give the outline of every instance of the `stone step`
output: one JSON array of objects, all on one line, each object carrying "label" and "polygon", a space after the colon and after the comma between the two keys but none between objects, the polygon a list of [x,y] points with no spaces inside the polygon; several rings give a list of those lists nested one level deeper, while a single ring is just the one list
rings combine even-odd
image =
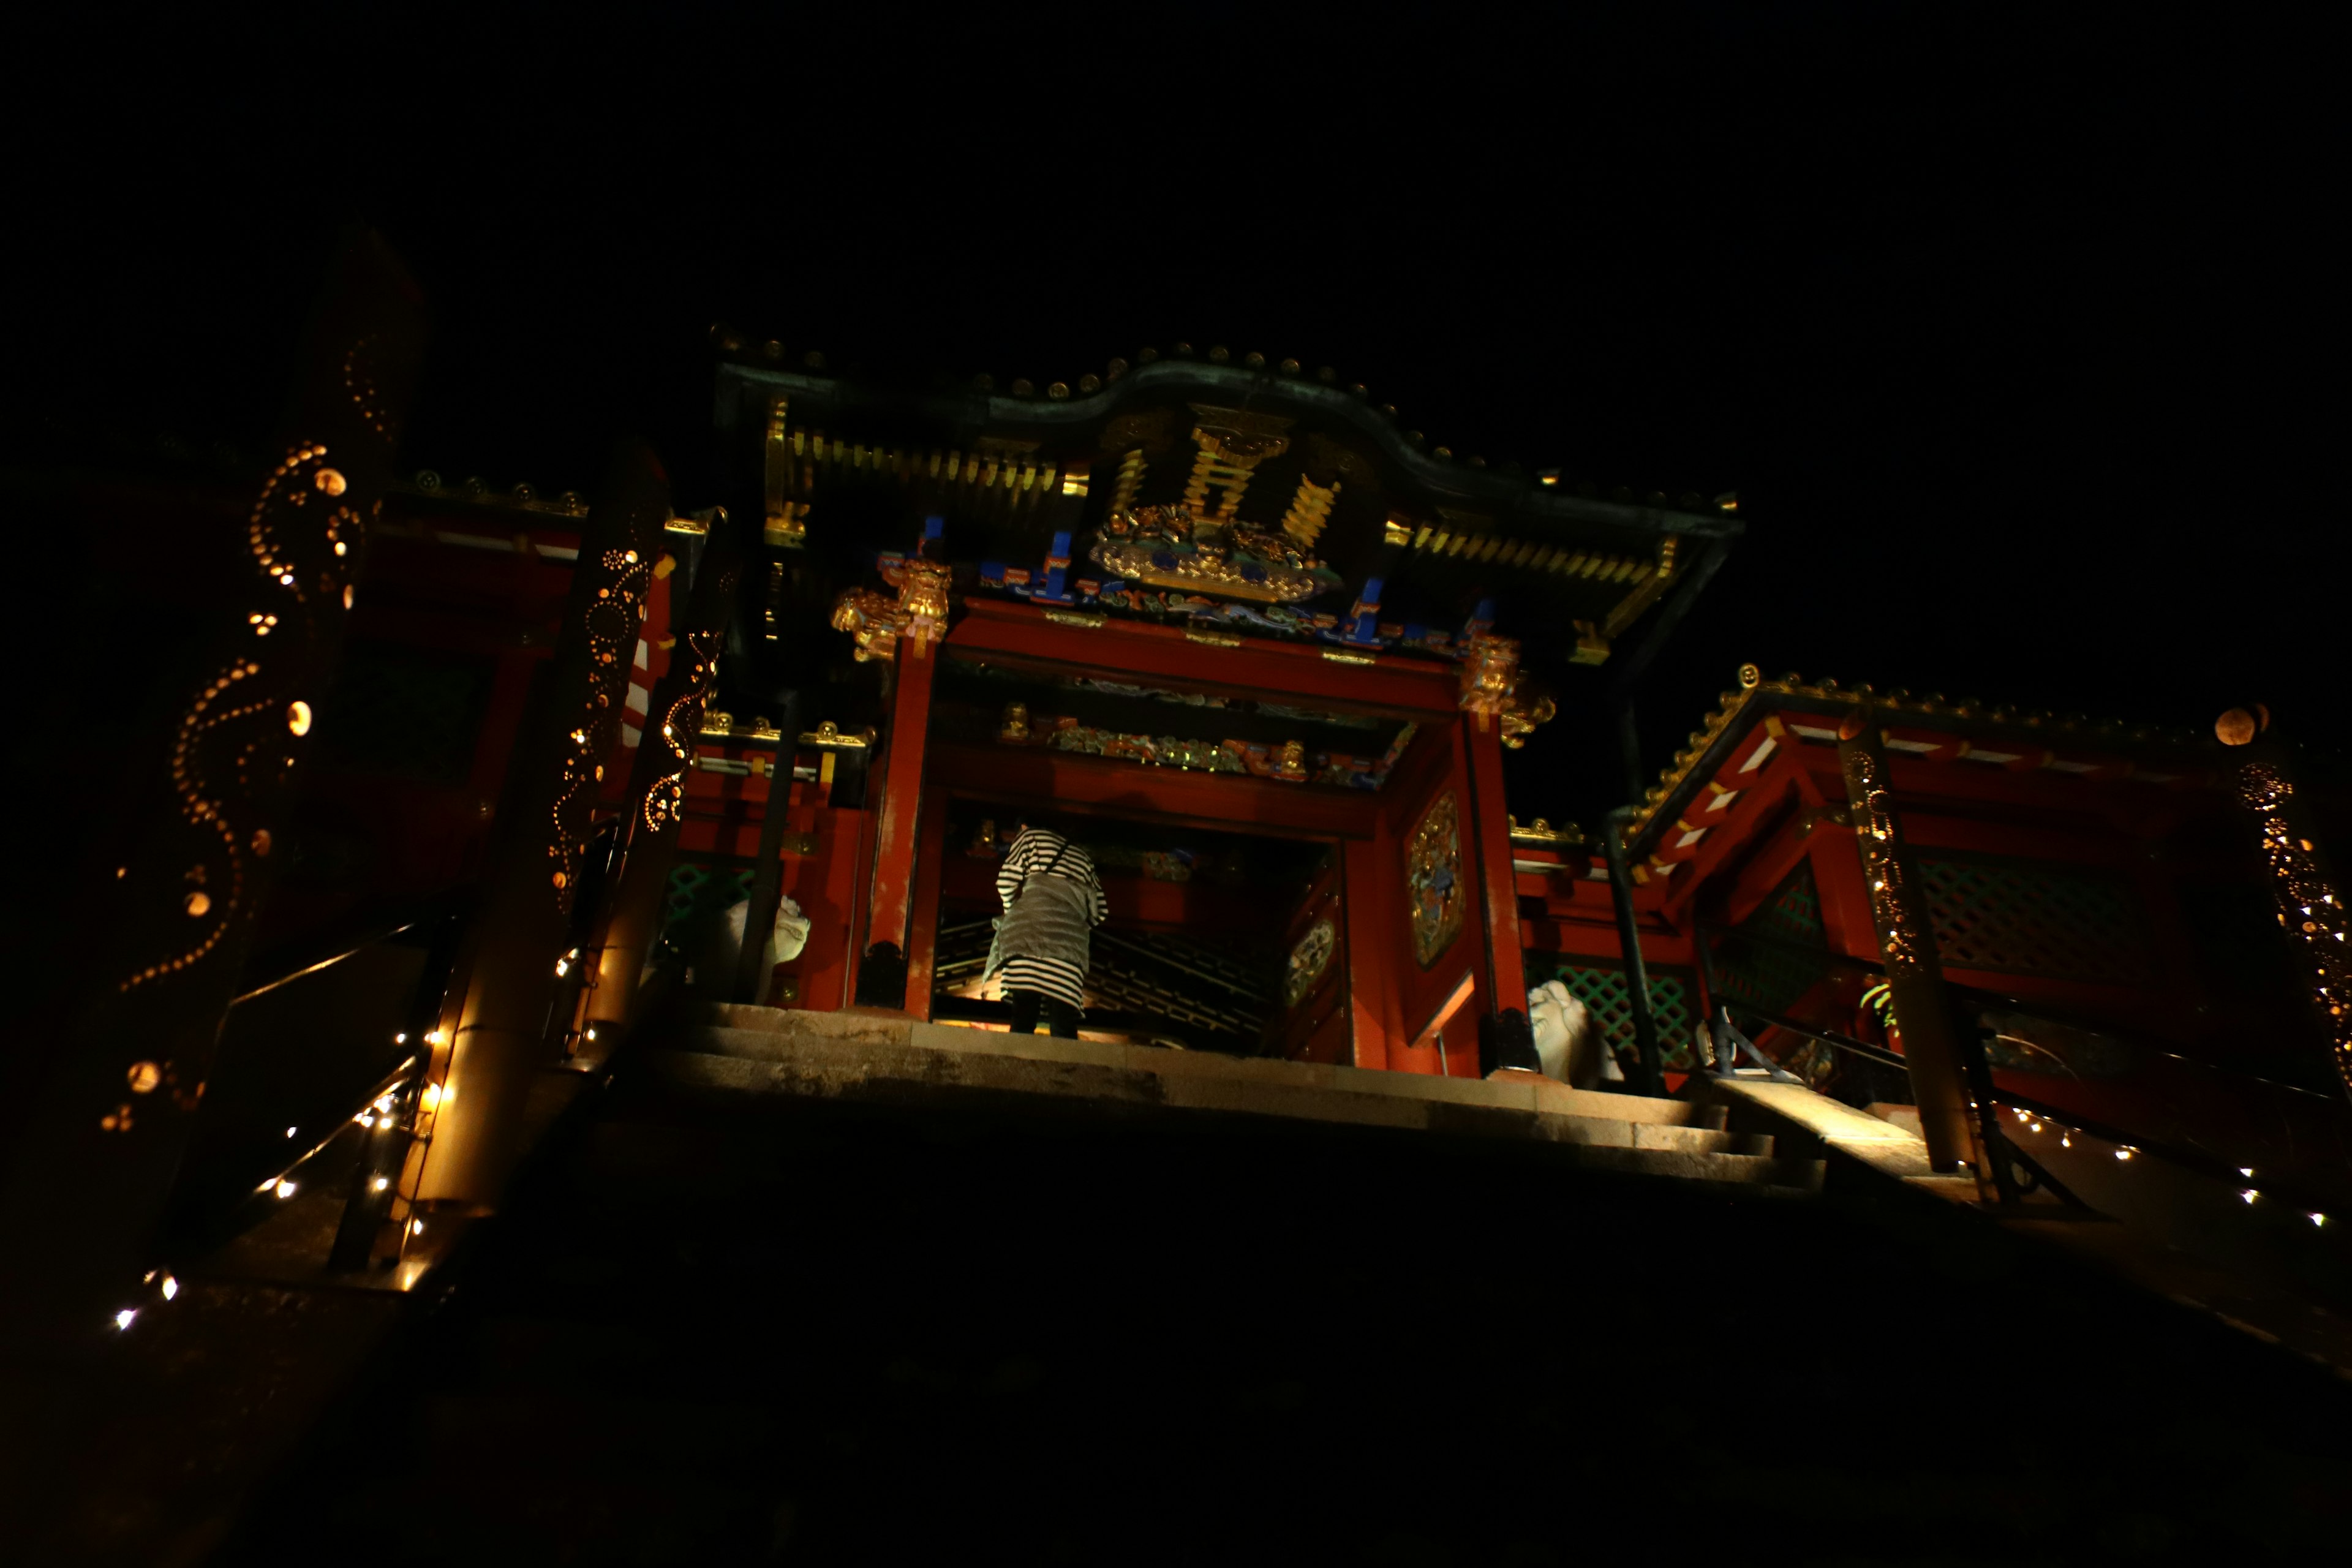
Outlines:
[{"label": "stone step", "polygon": [[926,1024],[895,1016],[856,1012],[817,1013],[718,1003],[699,1010],[688,1026],[666,1043],[687,1051],[761,1060],[780,1059],[804,1046],[827,1043],[845,1047],[928,1048],[957,1055],[1135,1071],[1168,1078],[1218,1079],[1286,1088],[1324,1089],[1490,1108],[1558,1112],[1628,1122],[1721,1129],[1726,1109],[1719,1104],[1583,1090],[1528,1075],[1494,1080],[1359,1068],[1035,1036],[1018,1037],[997,1031]]},{"label": "stone step", "polygon": [[[783,1043],[763,1058],[666,1050],[646,1058],[642,1069],[670,1090],[693,1099],[746,1103],[765,1100],[797,1100],[933,1108],[985,1103],[1129,1115],[1160,1115],[1198,1111],[1543,1145],[1579,1167],[1693,1180],[1813,1190],[1819,1183],[1818,1163],[1776,1159],[1768,1136],[1454,1102],[1445,1100],[1271,1082],[1220,1074],[1152,1074],[1089,1064],[1056,1063],[876,1046],[845,1051],[831,1046]],[[708,1134],[658,1124],[640,1133],[617,1121],[599,1128],[591,1142],[606,1179],[651,1190],[713,1193],[747,1175]]]}]

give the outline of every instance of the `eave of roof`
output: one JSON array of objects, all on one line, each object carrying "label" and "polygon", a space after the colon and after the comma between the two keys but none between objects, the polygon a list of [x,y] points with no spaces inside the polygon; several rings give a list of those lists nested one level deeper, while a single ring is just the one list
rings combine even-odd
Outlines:
[{"label": "eave of roof", "polygon": [[1899,688],[1881,693],[1866,683],[1845,689],[1829,679],[1809,683],[1794,674],[1767,681],[1753,664],[1741,667],[1738,689],[1721,694],[1720,702],[1646,794],[1627,835],[1628,855],[1637,858],[1652,854],[1664,830],[1679,821],[1695,796],[1730,761],[1756,723],[1769,713],[1814,713],[1840,721],[1865,708],[1882,723],[1895,728],[1929,728],[1964,740],[2000,739],[2054,749],[2057,744],[2088,745],[2107,753],[2168,760],[2189,766],[2211,750],[2196,731],[2098,721],[1964,700],[1952,702],[1937,694],[1918,698]]},{"label": "eave of roof", "polygon": [[1325,415],[1354,429],[1428,494],[1433,504],[1459,507],[1520,522],[1584,524],[1654,536],[1675,534],[1695,539],[1732,538],[1743,531],[1741,521],[1727,510],[1601,499],[1500,470],[1460,466],[1418,449],[1398,427],[1393,417],[1353,390],[1266,370],[1183,360],[1159,360],[1127,372],[1089,395],[1040,401],[978,390],[900,394],[871,389],[825,374],[721,360],[719,423],[730,428],[764,419],[764,411],[743,405],[746,392],[782,392],[793,399],[798,419],[809,405],[835,418],[844,412],[899,410],[972,431],[1024,427],[1043,433],[1069,432],[1108,419],[1129,400],[1151,391],[1183,396],[1203,394],[1246,402],[1273,399]]}]

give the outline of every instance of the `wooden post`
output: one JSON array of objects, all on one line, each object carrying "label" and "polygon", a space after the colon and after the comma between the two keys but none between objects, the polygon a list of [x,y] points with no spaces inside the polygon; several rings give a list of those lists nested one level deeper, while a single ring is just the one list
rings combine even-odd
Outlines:
[{"label": "wooden post", "polygon": [[1960,1043],[1946,989],[1932,922],[1922,902],[1889,787],[1882,736],[1876,724],[1858,709],[1840,726],[1839,751],[1857,846],[1895,1017],[1933,1169],[1948,1173],[1972,1158],[1982,1181],[1990,1168],[1976,1143]]},{"label": "wooden post", "polygon": [[938,653],[910,639],[901,644],[895,666],[895,686],[883,796],[877,815],[871,905],[865,951],[870,955],[881,943],[896,944],[903,961],[918,837],[922,776],[934,673],[939,662]]},{"label": "wooden post", "polygon": [[1504,786],[1500,729],[1473,725],[1465,721],[1470,780],[1470,849],[1479,869],[1490,990],[1489,1013],[1527,1009],[1519,919]]},{"label": "wooden post", "polygon": [[1633,808],[1629,806],[1613,809],[1604,820],[1602,840],[1621,948],[1630,1013],[1635,1034],[1637,1066],[1629,1081],[1642,1094],[1662,1097],[1665,1092],[1662,1051],[1650,1003],[1645,961],[1641,949],[1636,915],[1633,900],[1631,872],[1624,852],[1624,837],[1630,828]]},{"label": "wooden post", "polygon": [[[661,926],[664,899],[683,815],[687,772],[692,767],[704,710],[711,692],[743,563],[739,532],[723,510],[713,520],[684,613],[676,623],[676,644],[668,668],[652,694],[628,793],[619,866],[599,947],[595,980],[587,992],[584,1019],[591,1026],[619,1032],[629,1022],[645,962]],[[781,776],[789,786],[791,735],[780,744]],[[597,1049],[582,1054],[601,1059],[615,1042],[600,1037]]]},{"label": "wooden post", "polygon": [[[339,247],[305,347],[300,375],[269,471],[238,529],[216,541],[221,560],[236,562],[233,590],[190,608],[197,637],[163,689],[173,690],[168,726],[124,738],[127,766],[137,771],[122,808],[87,825],[91,860],[60,898],[50,947],[15,953],[29,1008],[15,1021],[0,1081],[10,1089],[0,1195],[0,1309],[37,1358],[48,1343],[89,1348],[116,1313],[156,1300],[139,1282],[156,1261],[147,1253],[211,1069],[222,1019],[238,989],[255,921],[276,874],[318,703],[331,684],[367,538],[391,475],[397,436],[424,348],[424,309],[412,281],[373,233],[352,231]],[[78,831],[58,797],[79,787],[63,751],[51,746],[52,775],[18,781],[25,832]],[[60,650],[60,679],[73,679],[71,650]],[[130,634],[92,626],[86,637]]]},{"label": "wooden post", "polygon": [[760,1005],[767,1000],[772,977],[767,959],[769,942],[783,898],[781,858],[790,822],[790,802],[796,745],[802,714],[799,692],[789,689],[782,695],[778,751],[768,778],[769,788],[762,811],[761,833],[755,855],[753,880],[747,899],[745,933],[728,994],[739,1004]]},{"label": "wooden post", "polygon": [[424,1097],[427,1142],[414,1191],[420,1201],[473,1209],[495,1206],[517,1153],[533,1080],[553,1059],[547,1026],[555,959],[563,952],[603,759],[610,755],[624,709],[627,676],[668,505],[667,479],[649,448],[630,442],[618,452],[585,524],[562,632],[543,689],[509,765],[520,776],[506,803],[474,938],[468,984],[454,1032],[435,1046]]}]

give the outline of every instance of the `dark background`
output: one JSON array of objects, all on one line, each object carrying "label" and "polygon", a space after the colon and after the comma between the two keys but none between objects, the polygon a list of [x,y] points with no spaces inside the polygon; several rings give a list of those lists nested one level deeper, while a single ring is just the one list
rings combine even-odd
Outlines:
[{"label": "dark background", "polygon": [[[16,190],[4,363],[9,446],[36,452],[99,429],[258,451],[336,225],[356,215],[381,226],[430,296],[437,339],[404,464],[551,490],[593,489],[615,436],[646,433],[677,468],[681,508],[716,500],[708,331],[716,320],[853,369],[1067,379],[1177,339],[1338,366],[1438,445],[1641,490],[1738,492],[1750,532],[1644,689],[1647,764],[1664,763],[1746,658],[1769,669],[2200,728],[2230,702],[2263,698],[2297,735],[2333,750],[2343,566],[2333,193],[2341,162],[2322,127],[2321,41],[2228,22],[2007,6],[1658,5],[1608,24],[1204,4],[1145,11],[548,11],[499,20],[382,5],[294,22],[16,23],[5,114]],[[1590,821],[1623,794],[1599,718],[1571,709],[1523,758],[1514,805]]]}]

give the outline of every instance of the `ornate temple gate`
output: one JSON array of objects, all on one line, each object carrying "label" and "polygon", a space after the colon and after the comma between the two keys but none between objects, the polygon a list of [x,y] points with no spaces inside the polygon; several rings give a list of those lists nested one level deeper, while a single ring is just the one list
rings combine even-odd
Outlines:
[{"label": "ornate temple gate", "polygon": [[[1338,966],[1343,1007],[1335,1010],[1322,978],[1284,1006],[1314,1014],[1307,1027],[1280,1016],[1269,1027],[1270,1044],[1284,1054],[1433,1073],[1477,1074],[1477,1020],[1502,1006],[1523,1005],[1517,910],[1501,790],[1499,730],[1462,707],[1460,672],[1447,666],[1272,643],[1207,642],[1173,628],[977,601],[934,647],[898,649],[891,729],[875,821],[869,918],[855,946],[873,962],[887,943],[906,942],[905,1010],[929,1017],[950,804],[965,800],[1333,845],[1328,869],[1294,915],[1293,944],[1306,941],[1319,918],[1331,919],[1326,963]],[[1172,686],[1214,697],[1314,706],[1413,726],[1408,743],[1380,789],[1335,790],[1293,780],[1157,765],[1035,746],[941,737],[931,723],[933,684],[942,664],[978,662],[1034,674]]]}]

